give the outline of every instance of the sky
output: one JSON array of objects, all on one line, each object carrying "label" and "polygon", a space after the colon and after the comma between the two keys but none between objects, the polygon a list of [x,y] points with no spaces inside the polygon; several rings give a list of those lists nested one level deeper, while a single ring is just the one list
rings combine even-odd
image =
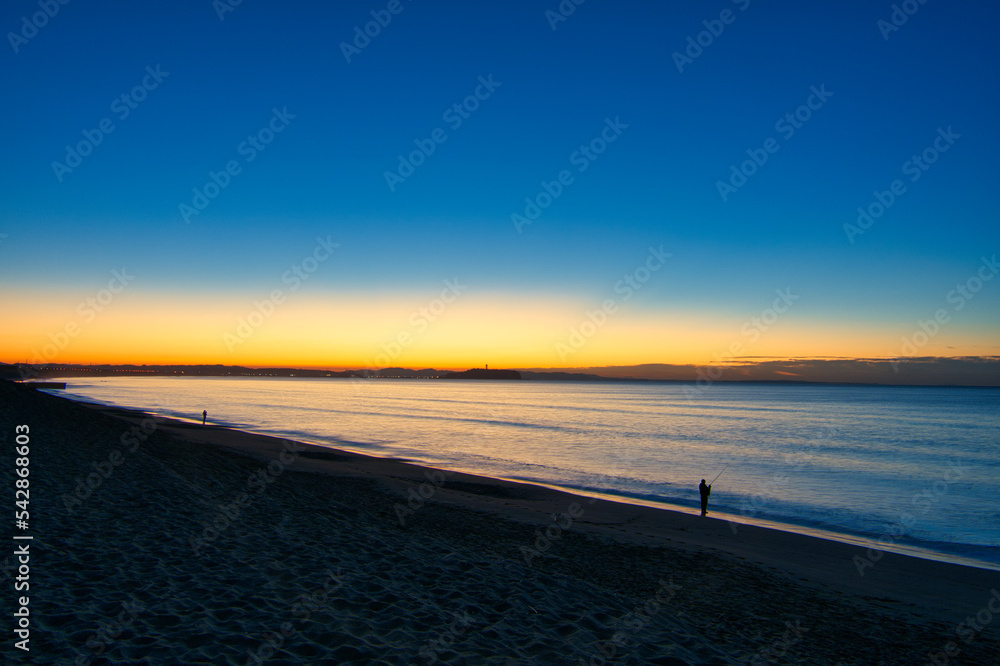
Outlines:
[{"label": "sky", "polygon": [[5,134],[0,174],[0,361],[78,363],[217,363],[255,366],[592,368],[653,364],[705,366],[793,359],[872,359],[1000,356],[1000,224],[997,25],[1000,5],[974,2],[637,2],[431,2],[184,1],[53,3],[13,0],[0,9]]}]

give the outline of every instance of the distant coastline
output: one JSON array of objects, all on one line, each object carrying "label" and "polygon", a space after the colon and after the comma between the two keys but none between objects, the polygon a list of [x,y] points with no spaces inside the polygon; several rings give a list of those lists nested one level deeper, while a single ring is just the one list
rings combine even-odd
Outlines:
[{"label": "distant coastline", "polygon": [[591,381],[646,381],[641,379],[626,377],[607,377],[589,373],[547,372],[537,372],[480,368],[458,371],[429,368],[415,370],[398,367],[336,371],[332,370],[295,368],[255,368],[240,366],[208,365],[117,365],[45,364],[41,365],[0,363],[0,379],[19,381],[28,381],[59,377],[181,376],[190,377],[281,377],[326,378],[403,379],[469,379]]},{"label": "distant coastline", "polygon": [[0,379],[27,381],[66,377],[168,376],[213,377],[289,377],[312,378],[415,379],[477,379],[594,382],[653,382],[697,384],[700,388],[714,383],[871,386],[909,386],[971,388],[1000,387],[1000,357],[940,358],[929,357],[901,360],[886,359],[770,361],[750,365],[710,366],[655,364],[593,368],[527,368],[500,370],[472,369],[461,371],[430,368],[412,369],[400,367],[336,370],[310,368],[233,366],[217,364],[170,365],[30,363],[0,364]]},{"label": "distant coastline", "polygon": [[499,370],[477,369],[448,373],[440,376],[441,379],[467,379],[490,380],[522,380],[522,374],[515,370]]}]

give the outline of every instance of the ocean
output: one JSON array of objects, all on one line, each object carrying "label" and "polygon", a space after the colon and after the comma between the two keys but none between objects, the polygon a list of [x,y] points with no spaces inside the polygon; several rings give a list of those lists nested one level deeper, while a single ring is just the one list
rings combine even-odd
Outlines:
[{"label": "ocean", "polygon": [[689,384],[642,382],[465,381],[393,379],[120,377],[116,378],[68,378],[65,396],[200,421],[203,408],[211,423],[445,468],[547,485],[634,502],[659,504],[676,510],[699,512],[698,481],[715,477],[709,514],[736,522],[760,524],[858,543],[860,556],[869,546],[1000,569],[1000,389],[971,388],[719,383],[702,388]]}]

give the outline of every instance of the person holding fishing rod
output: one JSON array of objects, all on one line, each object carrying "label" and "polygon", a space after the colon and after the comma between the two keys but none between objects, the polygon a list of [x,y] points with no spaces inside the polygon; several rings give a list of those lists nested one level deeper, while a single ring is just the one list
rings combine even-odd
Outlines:
[{"label": "person holding fishing rod", "polygon": [[728,463],[719,474],[713,479],[712,484],[706,484],[705,480],[702,478],[699,488],[701,499],[701,514],[703,517],[707,515],[708,500],[711,492],[712,485],[721,475],[729,465]]}]

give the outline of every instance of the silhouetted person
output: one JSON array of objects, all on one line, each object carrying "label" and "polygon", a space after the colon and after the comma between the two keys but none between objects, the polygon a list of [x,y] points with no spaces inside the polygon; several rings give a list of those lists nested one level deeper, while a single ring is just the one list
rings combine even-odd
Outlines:
[{"label": "silhouetted person", "polygon": [[203,410],[203,424],[204,426],[206,421],[207,415],[207,410]]},{"label": "silhouetted person", "polygon": [[706,517],[709,496],[711,491],[711,485],[707,485],[704,479],[702,479],[699,488],[701,499],[701,515]]}]

